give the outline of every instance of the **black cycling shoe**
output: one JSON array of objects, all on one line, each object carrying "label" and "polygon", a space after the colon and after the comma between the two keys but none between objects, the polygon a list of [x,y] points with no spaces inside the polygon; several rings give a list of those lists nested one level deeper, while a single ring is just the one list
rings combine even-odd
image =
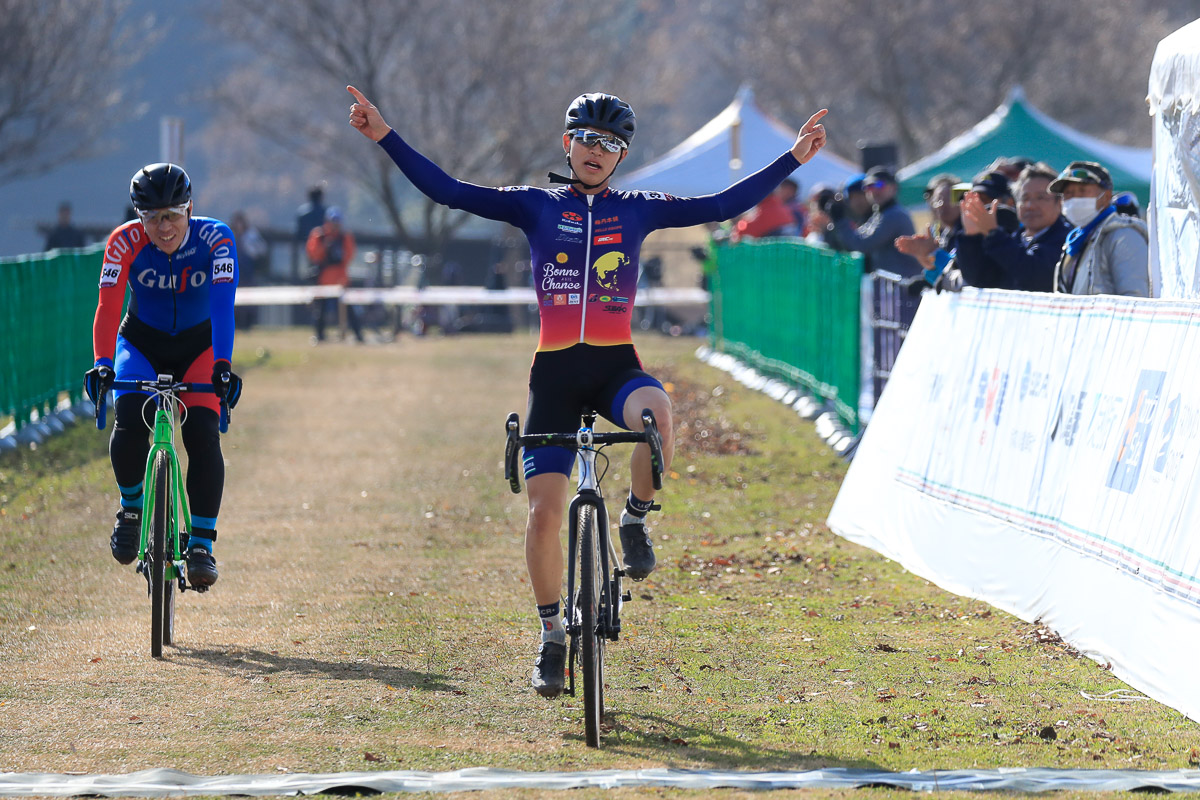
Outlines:
[{"label": "black cycling shoe", "polygon": [[539,695],[548,698],[554,698],[561,694],[565,685],[565,665],[567,650],[565,644],[554,642],[542,642],[534,667],[532,675],[532,685]]},{"label": "black cycling shoe", "polygon": [[626,576],[637,581],[645,579],[654,569],[657,564],[652,542],[643,523],[630,524],[620,525],[619,532],[622,547],[624,570]]},{"label": "black cycling shoe", "polygon": [[201,546],[194,546],[186,552],[187,573],[188,581],[193,588],[204,589],[214,584],[218,578],[218,571],[214,556],[205,548]]},{"label": "black cycling shoe", "polygon": [[141,519],[142,513],[140,509],[123,507],[116,514],[117,521],[113,529],[110,539],[110,548],[114,559],[124,566],[131,563],[137,558],[141,534]]}]

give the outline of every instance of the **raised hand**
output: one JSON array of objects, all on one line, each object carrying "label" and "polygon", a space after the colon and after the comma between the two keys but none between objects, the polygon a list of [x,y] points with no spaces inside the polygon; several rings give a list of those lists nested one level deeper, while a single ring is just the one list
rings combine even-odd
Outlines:
[{"label": "raised hand", "polygon": [[348,85],[347,89],[357,101],[350,107],[349,123],[367,137],[377,142],[389,133],[391,129],[383,119],[377,108],[355,87]]},{"label": "raised hand", "polygon": [[805,164],[821,150],[826,145],[826,132],[820,120],[828,113],[828,109],[821,109],[809,118],[799,131],[795,143],[791,149],[792,153],[801,164]]}]

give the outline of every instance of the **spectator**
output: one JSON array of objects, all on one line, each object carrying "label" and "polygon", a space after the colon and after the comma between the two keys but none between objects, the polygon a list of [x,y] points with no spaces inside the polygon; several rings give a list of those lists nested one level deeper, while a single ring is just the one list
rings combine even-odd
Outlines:
[{"label": "spectator", "polygon": [[[953,241],[954,266],[960,270],[963,284],[983,288],[1003,288],[1002,267],[985,253],[983,247],[984,234],[993,227],[998,227],[1006,235],[1015,233],[1020,228],[1008,180],[1002,172],[990,171],[978,175],[970,185],[958,185],[965,190],[960,205],[962,228]],[[982,227],[985,221],[991,227]]]},{"label": "spectator", "polygon": [[962,225],[960,205],[954,198],[954,186],[959,183],[958,177],[949,173],[942,173],[930,179],[923,194],[931,213],[932,221],[929,230],[929,235],[938,242],[938,246],[946,250],[952,249],[954,239],[962,231]]},{"label": "spectator", "polygon": [[826,234],[830,221],[828,214],[823,210],[836,200],[836,190],[824,184],[817,184],[809,196],[805,228],[803,232],[805,239],[808,243],[828,247],[832,246],[828,240]]},{"label": "spectator", "polygon": [[1109,172],[1099,163],[1074,160],[1049,186],[1049,191],[1062,197],[1063,214],[1074,227],[1068,236],[1055,272],[1055,292],[1076,294],[1112,294],[1146,297],[1150,295],[1150,285],[1147,226],[1139,217],[1120,212],[1113,198],[1113,184]]},{"label": "spectator", "polygon": [[[229,224],[240,256],[239,265],[240,274],[239,285],[244,287],[258,285],[257,277],[261,269],[265,266],[269,249],[267,243],[257,229],[249,221],[243,211],[235,211]],[[249,330],[257,320],[257,307],[249,305],[235,306],[235,326],[242,330]]]},{"label": "spectator", "polygon": [[898,250],[895,243],[898,237],[914,235],[915,229],[911,216],[897,203],[898,184],[891,170],[884,167],[874,167],[865,175],[863,188],[873,210],[871,215],[857,230],[848,217],[854,212],[848,199],[832,202],[826,210],[831,219],[830,228],[841,248],[864,253],[865,257],[864,267],[867,272],[884,271],[907,277],[921,273],[922,269],[915,258]]},{"label": "spectator", "polygon": [[82,231],[75,227],[72,221],[72,208],[69,202],[63,201],[58,208],[56,226],[47,233],[44,250],[50,250],[60,248],[72,248],[81,247],[86,244],[86,239]]},{"label": "spectator", "polygon": [[[323,286],[349,286],[348,266],[355,252],[355,238],[344,226],[342,214],[338,208],[332,206],[325,210],[325,220],[323,225],[313,228],[307,240],[307,254],[317,273],[316,284]],[[318,298],[314,303],[315,341],[324,342],[326,319],[331,313],[336,321],[339,298]],[[363,343],[364,339],[356,307],[346,305],[347,319],[358,342]]]},{"label": "spectator", "polygon": [[[1016,190],[1019,230],[1008,232],[998,223],[996,203],[986,207],[978,198],[964,198],[963,213],[971,227],[979,231],[979,251],[995,270],[986,284],[1000,288],[1028,291],[1052,292],[1054,285],[1054,269],[1072,225],[1062,216],[1062,199],[1047,190],[1057,174],[1046,164],[1036,164],[1025,168],[1020,177]],[[967,265],[963,261],[964,280],[972,285],[985,285],[969,276]]]},{"label": "spectator", "polygon": [[780,198],[792,213],[794,220],[794,230],[785,235],[803,236],[807,225],[807,203],[800,199],[800,184],[794,179],[790,177],[784,179],[781,183],[779,189]]},{"label": "spectator", "polygon": [[326,207],[323,200],[323,186],[319,184],[311,187],[308,193],[308,201],[300,206],[297,211],[296,240],[300,242],[307,242],[313,229],[321,226],[325,220]]},{"label": "spectator", "polygon": [[789,193],[794,200],[796,183],[792,181],[791,191],[785,191],[782,183],[738,220],[734,228],[733,240],[737,241],[744,238],[759,238],[777,236],[799,236],[795,213],[785,196]]}]

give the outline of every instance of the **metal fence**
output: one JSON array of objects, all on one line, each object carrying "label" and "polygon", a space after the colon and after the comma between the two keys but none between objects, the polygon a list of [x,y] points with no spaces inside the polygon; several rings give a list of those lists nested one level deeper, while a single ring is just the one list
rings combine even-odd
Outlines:
[{"label": "metal fence", "polygon": [[96,307],[103,245],[98,244],[82,248],[0,259],[0,416],[11,416],[18,429],[29,423],[34,411],[40,416],[52,413],[64,391],[73,402],[82,396],[82,375],[93,363],[91,329]]},{"label": "metal fence", "polygon": [[860,358],[860,290],[862,270],[862,256],[813,246],[796,239],[771,239],[716,247],[716,268],[711,278],[713,324],[710,333],[713,349],[732,355],[765,375],[787,381],[828,403],[847,427],[857,432],[859,425]]}]

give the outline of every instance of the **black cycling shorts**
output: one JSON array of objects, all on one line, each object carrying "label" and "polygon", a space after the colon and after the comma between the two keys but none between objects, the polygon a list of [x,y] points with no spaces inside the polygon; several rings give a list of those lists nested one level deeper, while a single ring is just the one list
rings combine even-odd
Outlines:
[{"label": "black cycling shorts", "polygon": [[[644,386],[663,388],[661,383],[642,369],[642,364],[632,344],[601,346],[579,343],[561,350],[537,352],[530,371],[528,404],[524,434],[573,433],[579,429],[583,409],[587,407],[619,427],[632,431],[623,418],[623,405],[633,391]],[[526,448],[524,455],[525,479],[537,474],[553,472],[569,475],[575,458],[572,450],[558,447]]]}]

